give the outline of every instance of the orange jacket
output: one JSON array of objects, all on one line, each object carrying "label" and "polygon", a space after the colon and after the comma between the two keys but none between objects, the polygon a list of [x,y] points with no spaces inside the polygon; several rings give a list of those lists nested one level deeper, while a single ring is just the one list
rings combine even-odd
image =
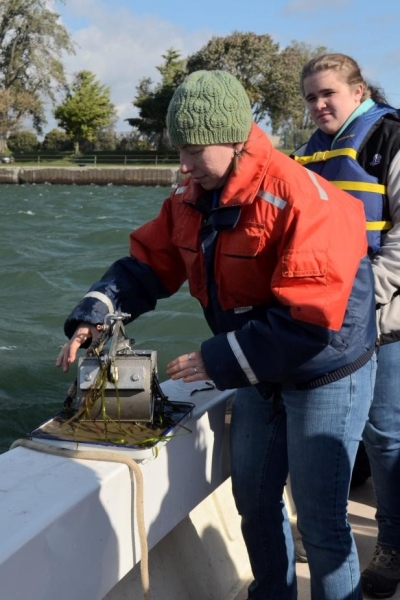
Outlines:
[{"label": "orange jacket", "polygon": [[191,294],[199,300],[214,336],[202,343],[201,350],[207,372],[220,390],[256,384],[263,393],[270,393],[271,383],[279,382],[285,385],[316,387],[345,376],[361,367],[372,355],[376,337],[374,289],[371,264],[366,254],[367,247],[364,210],[361,202],[272,148],[267,136],[254,124],[240,161],[238,174],[231,173],[222,191],[219,206],[211,210],[204,190],[189,179],[172,192],[157,217],[131,234],[131,256],[116,261],[79,304],[67,320],[65,327],[66,335],[71,335],[80,321],[98,323],[111,310],[129,313],[133,319],[155,307],[158,300],[177,291],[184,281],[188,280]]},{"label": "orange jacket", "polygon": [[[360,261],[367,251],[364,208],[362,203],[274,149],[262,130],[254,124],[237,174],[231,174],[220,197],[220,208],[241,205],[240,221],[232,231],[220,231],[215,250],[214,276],[218,286],[219,300],[223,310],[264,304],[281,304],[289,307],[293,318],[336,330],[340,329],[354,280]],[[177,291],[184,281],[188,278],[191,293],[206,308],[208,303],[205,262],[200,246],[199,234],[204,216],[194,208],[204,190],[189,179],[177,188],[163,205],[160,215],[131,234],[131,255],[151,266],[171,294]]]}]

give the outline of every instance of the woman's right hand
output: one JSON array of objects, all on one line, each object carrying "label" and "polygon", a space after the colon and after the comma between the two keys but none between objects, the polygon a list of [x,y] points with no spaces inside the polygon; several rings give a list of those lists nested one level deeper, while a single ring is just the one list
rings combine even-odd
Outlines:
[{"label": "woman's right hand", "polygon": [[101,331],[96,326],[86,323],[80,323],[71,339],[63,346],[57,358],[56,363],[56,367],[62,367],[64,372],[68,372],[69,369],[69,365],[75,361],[77,352],[82,345],[89,339],[95,339],[100,336]]}]

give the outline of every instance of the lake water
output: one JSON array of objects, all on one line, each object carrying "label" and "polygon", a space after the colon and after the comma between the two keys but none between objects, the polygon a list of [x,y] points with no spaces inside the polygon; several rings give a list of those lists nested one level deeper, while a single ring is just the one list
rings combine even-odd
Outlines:
[{"label": "lake water", "polygon": [[[55,367],[55,359],[64,341],[63,321],[93,282],[97,280],[114,260],[128,254],[129,232],[157,214],[163,201],[169,194],[169,188],[30,185],[0,185],[0,298],[1,314],[0,337],[0,452],[7,450],[12,442],[61,410],[69,386],[75,378],[76,368],[72,367],[68,375]],[[136,348],[157,349],[159,378],[166,379],[165,370],[167,362],[178,355],[198,348],[201,341],[210,335],[197,302],[191,298],[186,285],[173,297],[160,302],[156,310],[141,317],[127,327],[128,334],[136,340]]]}]

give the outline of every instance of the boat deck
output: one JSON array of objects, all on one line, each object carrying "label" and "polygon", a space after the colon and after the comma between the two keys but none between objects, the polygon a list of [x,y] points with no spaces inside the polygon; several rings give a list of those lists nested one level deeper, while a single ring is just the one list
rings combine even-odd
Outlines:
[{"label": "boat deck", "polygon": [[[375,546],[377,531],[376,522],[374,517],[375,513],[375,499],[371,477],[365,484],[352,490],[350,495],[349,510],[349,516],[359,553],[361,566],[361,570],[365,568],[371,559]],[[296,569],[298,581],[298,600],[310,600],[310,581],[308,565],[303,563],[297,563]],[[235,600],[247,600],[247,583]],[[400,600],[400,584],[392,600]],[[365,599],[370,597],[365,595]]]}]

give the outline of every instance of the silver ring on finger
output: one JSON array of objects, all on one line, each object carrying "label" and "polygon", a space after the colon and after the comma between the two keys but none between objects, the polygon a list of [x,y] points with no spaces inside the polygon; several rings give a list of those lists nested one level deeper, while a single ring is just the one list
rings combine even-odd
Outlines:
[{"label": "silver ring on finger", "polygon": [[192,355],[190,352],[188,355],[188,359],[189,361],[192,360]]},{"label": "silver ring on finger", "polygon": [[193,367],[193,370],[195,374],[196,374],[198,370],[197,367]]}]

